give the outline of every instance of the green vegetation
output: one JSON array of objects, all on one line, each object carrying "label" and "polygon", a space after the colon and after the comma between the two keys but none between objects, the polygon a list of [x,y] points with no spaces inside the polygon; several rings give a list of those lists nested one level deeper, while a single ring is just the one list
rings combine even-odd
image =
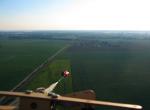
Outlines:
[{"label": "green vegetation", "polygon": [[[61,72],[65,70],[71,71],[70,63],[69,60],[64,60],[58,59],[60,60],[55,60],[40,71],[37,76],[33,79],[33,81],[28,84],[27,89],[33,89],[33,90],[39,87],[47,87],[51,84],[57,81],[61,76]],[[55,92],[63,94],[72,92],[72,79],[73,78],[69,77],[67,78],[63,80],[61,80],[63,81],[59,83],[55,90]]]},{"label": "green vegetation", "polygon": [[[148,108],[149,104],[150,95],[148,95],[150,91],[150,87],[149,89],[150,83],[149,77],[150,69],[149,67],[150,63],[150,41],[148,40],[132,40],[128,41],[128,40],[119,41],[115,43],[120,45],[119,47],[110,47],[104,46],[100,48],[94,49],[92,49],[92,46],[88,47],[88,45],[79,45],[83,47],[74,48],[76,47],[74,45],[66,54],[70,57],[73,80],[73,85],[74,91],[79,91],[87,89],[91,89],[95,90],[98,99],[100,100],[113,101],[120,102],[133,103],[140,104],[145,106],[145,109]],[[111,41],[108,42],[111,44]],[[121,43],[119,44],[119,42],[123,42]]]},{"label": "green vegetation", "polygon": [[[149,69],[150,61],[150,39],[149,34],[130,33],[124,32],[125,33],[119,32],[111,33],[95,32],[95,34],[91,32],[70,32],[53,32],[42,33],[44,32],[36,33],[38,32],[30,33],[22,33],[22,38],[17,33],[15,37],[13,32],[8,34],[8,35],[11,40],[0,40],[0,89],[7,90],[11,88],[23,79],[27,75],[39,65],[45,61],[48,57],[52,55],[67,44],[66,42],[73,42],[70,48],[60,54],[53,60],[42,69],[41,69],[31,82],[26,86],[26,89],[33,89],[40,87],[47,87],[56,81],[61,77],[60,74],[63,70],[68,70],[72,73],[72,77],[70,77],[62,81],[55,90],[56,93],[65,94],[74,91],[81,91],[87,89],[93,89],[96,93],[98,99],[100,100],[122,102],[140,104],[144,106],[144,110],[149,110],[150,88],[150,67]],[[106,108],[101,108],[101,110],[106,110]]]},{"label": "green vegetation", "polygon": [[49,57],[66,45],[66,42],[61,40],[62,41],[56,40],[30,40],[26,39],[20,40],[15,40],[17,39],[11,40],[7,39],[5,40],[0,40],[0,44],[2,45],[0,49],[0,90],[8,90],[12,88],[22,80],[23,80],[25,76],[26,76],[31,72],[38,66],[42,63]]}]

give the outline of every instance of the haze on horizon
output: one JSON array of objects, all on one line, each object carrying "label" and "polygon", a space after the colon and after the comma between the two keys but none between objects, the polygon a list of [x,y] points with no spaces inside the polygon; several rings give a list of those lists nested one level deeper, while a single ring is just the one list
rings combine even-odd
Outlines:
[{"label": "haze on horizon", "polygon": [[0,3],[0,30],[150,30],[150,16],[149,12],[150,8],[149,4],[150,2],[149,0],[1,0]]}]

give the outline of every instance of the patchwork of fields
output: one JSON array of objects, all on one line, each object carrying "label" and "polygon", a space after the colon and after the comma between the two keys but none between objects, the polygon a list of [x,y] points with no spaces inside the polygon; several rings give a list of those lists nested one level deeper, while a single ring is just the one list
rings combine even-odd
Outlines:
[{"label": "patchwork of fields", "polygon": [[66,45],[66,43],[65,41],[43,40],[30,40],[32,39],[14,40],[7,39],[5,40],[0,40],[0,80],[0,90],[9,90],[11,89],[22,80],[31,72],[38,66],[46,60],[47,60],[47,58],[51,56],[60,49]]},{"label": "patchwork of fields", "polygon": [[[150,67],[149,69],[150,61],[150,39],[142,39],[139,37],[138,39],[126,37],[126,33],[122,35],[126,38],[121,38],[121,34],[117,34],[113,34],[113,37],[108,38],[103,33],[101,37],[97,37],[99,33],[94,34],[93,38],[92,34],[77,33],[73,34],[71,33],[61,35],[61,32],[57,33],[59,37],[52,37],[52,39],[46,36],[46,39],[23,39],[17,40],[16,37],[10,40],[0,40],[0,90],[6,90],[10,89],[18,83],[39,65],[44,62],[47,58],[51,56],[68,43],[68,41],[72,43],[70,47],[57,56],[54,60],[41,69],[31,82],[24,89],[34,89],[41,86],[46,88],[50,84],[56,81],[61,77],[60,74],[63,70],[68,70],[73,74],[67,79],[62,81],[58,86],[54,92],[64,94],[74,91],[79,91],[87,89],[93,89],[96,93],[99,100],[111,101],[131,103],[140,104],[144,107],[144,110],[149,110],[150,88]],[[107,108],[100,108],[103,110],[108,110]],[[73,36],[72,39],[67,36]],[[53,36],[56,34],[53,32]],[[116,35],[118,37],[113,38]],[[78,37],[81,35],[83,37]],[[115,109],[108,109],[113,110]],[[108,35],[111,36],[111,34]],[[61,38],[61,40],[58,39]]]}]

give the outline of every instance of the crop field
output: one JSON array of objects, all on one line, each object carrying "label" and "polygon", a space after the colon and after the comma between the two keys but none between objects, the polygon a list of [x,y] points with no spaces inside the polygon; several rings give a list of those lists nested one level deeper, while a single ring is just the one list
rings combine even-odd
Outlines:
[{"label": "crop field", "polygon": [[46,40],[24,39],[20,40],[14,39],[13,40],[9,39],[0,39],[0,90],[9,90],[11,89],[22,80],[31,72],[38,66],[45,61],[45,60],[56,52],[64,46],[66,45],[66,43],[65,41],[53,40]]},{"label": "crop field", "polygon": [[[150,41],[148,40],[129,40],[131,41],[126,40],[114,42],[110,40],[110,41],[107,42],[110,44],[116,45],[120,45],[115,47],[111,46],[106,46],[106,45],[99,48],[95,48],[92,46],[86,45],[88,46],[81,45],[75,44],[75,46],[72,46],[64,56],[68,56],[70,60],[71,64],[71,68],[73,79],[73,87],[74,91],[79,91],[87,89],[91,89],[95,90],[98,99],[108,101],[123,102],[127,103],[140,104],[144,106],[144,110],[148,110],[150,107],[149,108],[150,90],[150,79],[149,81],[150,73],[150,67],[149,69],[150,61]],[[103,110],[107,108],[102,108],[102,110]]]},{"label": "crop field", "polygon": [[[150,94],[149,96],[150,88],[150,83],[149,76],[150,68],[149,70],[150,60],[150,40],[113,40],[109,40],[103,41],[100,40],[96,43],[101,45],[99,46],[95,46],[96,42],[95,43],[90,43],[86,41],[76,42],[66,51],[57,56],[57,60],[52,63],[37,76],[32,82],[32,84],[29,84],[29,89],[39,87],[40,83],[44,87],[51,83],[56,81],[60,77],[60,73],[63,69],[67,69],[72,72],[72,77],[67,80],[71,81],[61,82],[56,89],[56,93],[68,93],[72,91],[80,91],[88,89],[93,89],[97,95],[97,99],[107,101],[122,102],[127,103],[140,104],[144,106],[144,110],[149,110],[149,104]],[[115,109],[105,107],[101,107],[97,110],[113,110]],[[70,90],[66,90],[67,87]],[[119,110],[121,109],[116,109]]]},{"label": "crop field", "polygon": [[[72,33],[74,32],[69,31],[69,33],[62,32],[56,33],[47,33],[53,37],[46,36],[44,40],[43,37],[38,37],[41,39],[35,39],[37,34],[36,34],[29,40],[25,39],[19,40],[14,40],[14,38],[11,40],[0,40],[0,89],[5,90],[9,89],[19,82],[28,74],[49,57],[55,53],[69,42],[71,42],[70,47],[55,57],[55,59],[48,63],[45,67],[41,69],[31,82],[26,85],[25,89],[35,89],[39,87],[47,87],[51,84],[55,82],[61,77],[60,73],[65,70],[71,71],[72,76],[62,81],[55,90],[56,93],[64,94],[69,93],[75,91],[80,91],[88,89],[93,89],[96,93],[98,101],[99,100],[139,104],[143,106],[145,110],[149,110],[150,88],[150,39],[148,34],[129,34],[107,33],[109,34],[101,33],[94,33],[79,32]],[[119,110],[121,109],[103,108],[103,107],[97,110]],[[6,82],[7,86],[3,84]]]},{"label": "crop field", "polygon": [[[47,87],[51,84],[57,81],[61,78],[61,72],[63,72],[65,70],[71,71],[70,63],[69,60],[65,60],[57,59],[55,60],[47,66],[41,70],[38,74],[26,87],[26,89],[30,89],[34,90],[39,87]],[[72,78],[71,76],[67,78],[62,80],[58,85],[54,91],[57,93],[65,94],[68,93],[72,92]]]}]

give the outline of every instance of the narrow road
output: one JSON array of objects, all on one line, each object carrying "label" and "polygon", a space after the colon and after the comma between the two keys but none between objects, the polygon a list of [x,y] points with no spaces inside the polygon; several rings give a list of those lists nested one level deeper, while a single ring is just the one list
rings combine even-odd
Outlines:
[{"label": "narrow road", "polygon": [[27,75],[29,76],[27,76],[18,84],[13,88],[9,91],[15,91],[20,89],[21,88],[31,80],[32,80],[32,78],[37,74],[35,73],[39,73],[37,72],[44,67],[51,61],[59,54],[68,48],[70,45],[68,45],[64,47],[57,51],[56,53],[49,57],[49,58],[36,68],[29,74]]}]

